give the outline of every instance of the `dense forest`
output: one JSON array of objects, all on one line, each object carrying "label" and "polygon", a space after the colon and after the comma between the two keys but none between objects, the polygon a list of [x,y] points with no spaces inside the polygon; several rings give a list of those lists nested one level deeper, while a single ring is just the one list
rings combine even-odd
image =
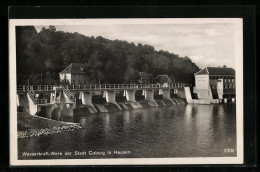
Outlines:
[{"label": "dense forest", "polygon": [[27,84],[28,78],[31,85],[32,84],[59,84],[59,78],[58,73],[71,63],[86,63],[87,67],[86,73],[92,80],[91,82],[95,83],[100,80],[101,83],[132,83],[136,82],[139,72],[145,72],[151,74],[155,77],[159,74],[167,74],[170,76],[175,76],[177,82],[194,82],[194,73],[200,69],[187,57],[180,57],[176,54],[161,50],[157,51],[150,45],[135,44],[119,40],[111,40],[101,37],[89,37],[76,33],[71,33],[60,31],[56,31],[56,27],[43,28],[37,33],[36,29],[32,26],[18,26],[16,30],[17,79],[18,84]]}]

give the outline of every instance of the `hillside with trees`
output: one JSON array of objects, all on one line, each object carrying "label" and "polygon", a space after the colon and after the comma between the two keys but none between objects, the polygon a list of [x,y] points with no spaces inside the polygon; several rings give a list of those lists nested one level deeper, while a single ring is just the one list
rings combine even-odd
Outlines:
[{"label": "hillside with trees", "polygon": [[16,28],[16,44],[17,66],[17,84],[27,84],[27,80],[29,79],[31,84],[59,84],[59,78],[58,73],[71,63],[86,63],[87,67],[86,73],[92,79],[91,83],[96,83],[100,80],[101,83],[136,83],[139,72],[145,72],[151,74],[155,77],[159,74],[167,74],[170,76],[175,76],[177,82],[185,82],[194,83],[194,73],[200,69],[187,57],[180,57],[179,55],[167,52],[162,50],[156,51],[153,46],[130,43],[126,41],[116,40],[111,40],[101,37],[88,37],[78,33],[71,33],[60,31],[56,31],[56,27],[42,28],[39,34],[33,26],[20,26]]}]

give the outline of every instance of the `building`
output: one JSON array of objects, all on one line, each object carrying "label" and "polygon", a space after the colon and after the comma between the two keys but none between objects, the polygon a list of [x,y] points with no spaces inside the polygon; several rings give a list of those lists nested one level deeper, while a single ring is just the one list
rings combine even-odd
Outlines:
[{"label": "building", "polygon": [[88,83],[88,79],[85,71],[86,69],[86,68],[85,64],[81,63],[72,63],[63,70],[59,73],[59,76],[60,82],[64,81],[66,82],[67,80],[70,84],[75,85],[84,85]]},{"label": "building", "polygon": [[153,83],[153,78],[151,74],[147,74],[144,72],[139,72],[139,75],[140,79],[138,80],[140,84],[148,84]]},{"label": "building", "polygon": [[168,87],[168,84],[172,83],[173,81],[174,83],[174,77],[171,77],[171,79],[168,75],[164,74],[165,75],[158,75],[155,79],[156,83],[161,85],[162,86]]},{"label": "building", "polygon": [[236,88],[235,79],[235,70],[231,68],[211,67],[207,67],[194,74],[195,78],[195,86],[192,93],[196,93],[198,97],[198,99],[226,99],[235,98],[235,86]]}]

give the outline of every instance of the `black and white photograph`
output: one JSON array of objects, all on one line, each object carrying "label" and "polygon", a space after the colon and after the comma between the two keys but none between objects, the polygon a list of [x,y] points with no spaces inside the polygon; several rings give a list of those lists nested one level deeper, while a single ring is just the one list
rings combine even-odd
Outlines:
[{"label": "black and white photograph", "polygon": [[12,19],[9,22],[9,52],[10,98],[10,145],[11,165],[105,165],[188,164],[243,164],[243,18],[204,18],[128,19]]}]

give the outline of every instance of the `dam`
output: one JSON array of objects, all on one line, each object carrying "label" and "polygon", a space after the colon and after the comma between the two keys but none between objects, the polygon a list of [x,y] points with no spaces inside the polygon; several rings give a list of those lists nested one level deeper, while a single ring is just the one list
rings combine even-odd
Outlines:
[{"label": "dam", "polygon": [[136,99],[136,91],[142,91],[142,95],[151,107],[158,106],[158,105],[154,98],[156,90],[163,99],[170,101],[173,104],[179,104],[178,100],[175,101],[171,99],[171,93],[173,92],[178,98],[186,99],[187,96],[184,88],[191,86],[191,84],[183,83],[176,83],[174,84],[168,84],[167,86],[163,86],[159,84],[105,84],[83,85],[25,85],[17,87],[17,106],[22,108],[29,114],[34,115],[43,110],[47,117],[49,117],[54,113],[59,114],[64,113],[68,116],[73,116],[73,110],[80,105],[81,107],[85,107],[92,113],[103,112],[107,112],[105,108],[99,105],[94,106],[93,102],[92,104],[93,95],[99,94],[104,98],[107,103],[112,104],[117,107],[118,110],[122,110],[124,107],[120,106],[116,100],[117,93],[122,92],[126,100],[133,109],[142,108],[142,106]]}]

